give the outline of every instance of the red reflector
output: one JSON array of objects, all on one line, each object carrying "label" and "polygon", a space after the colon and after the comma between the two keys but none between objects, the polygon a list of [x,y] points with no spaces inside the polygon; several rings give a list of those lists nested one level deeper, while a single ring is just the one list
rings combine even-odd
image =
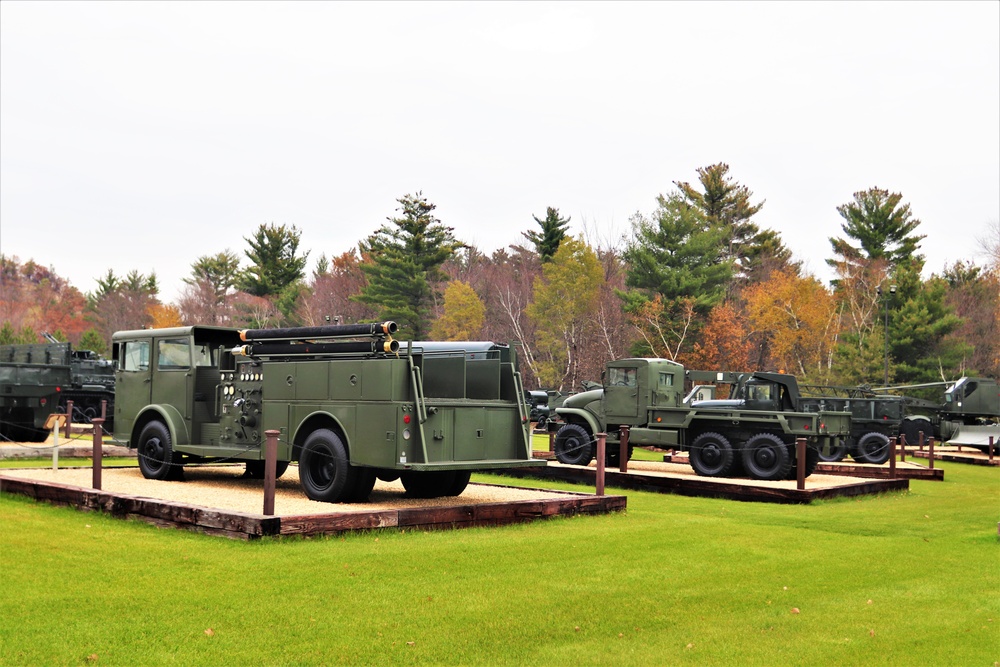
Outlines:
[{"label": "red reflector", "polygon": [[408,424],[411,422],[411,418],[409,414],[405,414],[403,418],[404,424]]},{"label": "red reflector", "polygon": [[56,392],[61,392],[61,387],[56,386],[58,387],[56,387]]},{"label": "red reflector", "polygon": [[810,427],[807,423],[804,427],[804,430],[809,430]]},{"label": "red reflector", "polygon": [[41,398],[40,400],[40,404],[41,406],[45,406],[47,403],[47,399],[45,398]]}]

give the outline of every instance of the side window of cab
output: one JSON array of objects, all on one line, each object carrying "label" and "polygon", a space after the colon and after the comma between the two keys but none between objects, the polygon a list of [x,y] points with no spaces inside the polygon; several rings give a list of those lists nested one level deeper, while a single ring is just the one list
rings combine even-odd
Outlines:
[{"label": "side window of cab", "polygon": [[122,352],[119,358],[119,369],[128,372],[136,372],[149,370],[150,351],[150,341],[141,340],[139,341],[126,341],[123,345]]},{"label": "side window of cab", "polygon": [[175,339],[162,339],[157,342],[157,368],[160,370],[185,370],[189,369],[191,365],[190,344],[187,338],[179,338]]}]

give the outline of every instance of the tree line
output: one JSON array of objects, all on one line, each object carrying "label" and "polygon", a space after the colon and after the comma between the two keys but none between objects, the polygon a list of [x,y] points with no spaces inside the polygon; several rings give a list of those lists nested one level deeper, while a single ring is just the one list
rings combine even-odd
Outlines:
[{"label": "tree line", "polygon": [[766,203],[730,175],[728,165],[720,163],[698,169],[696,182],[675,181],[650,212],[634,214],[625,237],[603,244],[569,232],[570,219],[551,206],[521,233],[521,241],[489,254],[461,241],[435,214],[436,207],[420,192],[400,197],[395,215],[351,250],[330,258],[322,253],[307,276],[308,250],[302,250],[302,232],[294,225],[263,223],[246,241],[243,257],[229,248],[196,258],[176,303],[162,303],[155,274],[106,272],[92,292],[83,293],[48,268],[0,255],[0,342],[37,342],[42,331],[105,354],[116,330],[198,324],[259,328],[395,319],[405,340],[509,340],[519,345],[525,386],[575,391],[585,380],[597,380],[606,361],[627,356],[664,356],[696,369],[779,370],[795,374],[805,383],[845,385],[930,382],[977,374],[1000,377],[1000,222],[989,223],[978,241],[986,262],[958,261],[924,280],[920,224],[901,195],[872,186],[837,208],[843,234],[829,239],[828,262],[836,276],[829,286],[807,273],[774,231],[760,228],[755,219]]}]

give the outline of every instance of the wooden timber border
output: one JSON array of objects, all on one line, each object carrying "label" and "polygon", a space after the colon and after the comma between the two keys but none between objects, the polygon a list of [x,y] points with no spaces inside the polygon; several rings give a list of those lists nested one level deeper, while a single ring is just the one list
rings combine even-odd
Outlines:
[{"label": "wooden timber border", "polygon": [[[893,472],[888,464],[863,464],[847,460],[838,462],[819,462],[814,472],[822,474],[877,479],[892,479]],[[931,469],[926,466],[910,463],[906,464],[900,463],[895,466],[895,479],[915,479],[933,481],[944,481],[944,470],[939,468]],[[681,463],[688,464],[689,460],[686,453],[666,453],[663,462]],[[935,460],[941,460],[936,453]]]},{"label": "wooden timber border", "polygon": [[[609,468],[605,472],[606,486],[630,490],[669,493],[688,496],[726,498],[735,500],[797,504],[806,504],[818,499],[875,494],[897,490],[908,490],[909,479],[869,479],[861,481],[852,480],[840,485],[809,488],[803,490],[752,483],[736,483],[725,478],[712,478],[681,474],[647,473],[650,471],[630,469],[626,474]],[[594,468],[556,464],[551,464],[543,468],[505,469],[497,473],[518,478],[535,477],[591,485],[595,483],[596,472]]]},{"label": "wooden timber border", "polygon": [[[1000,466],[1000,454],[995,455],[991,461],[988,455],[966,446],[962,452],[950,450],[942,451],[938,448],[934,453],[934,460],[995,467]],[[929,453],[925,450],[908,450],[907,455],[919,458],[929,458]]]},{"label": "wooden timber border", "polygon": [[596,496],[569,492],[545,491],[547,495],[556,494],[561,498],[468,504],[442,507],[423,507],[371,511],[333,512],[329,514],[273,516],[257,515],[196,506],[153,498],[129,495],[0,475],[0,492],[23,495],[41,501],[88,511],[100,511],[122,519],[134,518],[157,526],[185,529],[206,534],[246,540],[280,536],[314,536],[386,528],[432,530],[513,524],[560,516],[607,513],[626,509],[626,496]]},{"label": "wooden timber border", "polygon": [[[844,461],[845,462],[818,463],[815,472],[823,474],[879,479],[889,479],[892,472],[886,464],[879,465],[861,464]],[[940,468],[931,469],[925,466],[910,464],[897,464],[895,471],[896,478],[915,479],[933,481],[944,481],[944,470]],[[935,456],[936,461],[941,458],[936,455]]]}]

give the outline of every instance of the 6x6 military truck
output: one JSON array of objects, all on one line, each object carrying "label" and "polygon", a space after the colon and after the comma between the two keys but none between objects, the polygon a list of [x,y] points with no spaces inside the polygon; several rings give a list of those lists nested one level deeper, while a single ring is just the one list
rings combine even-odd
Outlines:
[{"label": "6x6 military truck", "polygon": [[711,380],[718,383],[730,383],[734,386],[729,399],[722,401],[715,400],[698,402],[700,408],[726,406],[779,411],[788,410],[803,412],[847,412],[851,414],[851,432],[841,437],[827,439],[824,447],[819,449],[819,461],[840,461],[849,452],[857,462],[879,464],[887,461],[891,453],[890,440],[898,434],[903,415],[903,404],[899,397],[862,396],[856,391],[845,388],[809,385],[800,387],[795,377],[784,373],[754,372],[749,373],[688,371],[688,378],[694,380]]},{"label": "6x6 military truck", "polygon": [[685,374],[683,365],[665,359],[631,358],[609,363],[604,374],[602,387],[571,396],[556,411],[564,423],[556,432],[554,446],[557,459],[566,464],[587,465],[594,456],[594,435],[599,432],[607,432],[608,464],[617,466],[620,448],[619,431],[621,426],[629,426],[629,445],[652,446],[688,450],[693,469],[701,476],[733,476],[745,473],[753,478],[767,480],[784,479],[794,475],[795,451],[794,442],[799,436],[807,439],[806,474],[811,474],[817,464],[819,450],[830,441],[850,433],[850,414],[842,412],[796,412],[788,395],[789,381],[778,384],[772,401],[685,401],[682,396]]},{"label": "6x6 military truck", "polygon": [[514,348],[489,342],[409,343],[403,351],[392,337],[395,322],[254,330],[201,326],[117,332],[113,337],[116,371],[115,438],[137,449],[141,474],[150,479],[177,479],[186,463],[244,461],[248,477],[264,477],[265,430],[279,430],[277,474],[296,461],[301,485],[309,499],[330,502],[358,502],[366,500],[377,478],[389,481],[400,479],[410,496],[431,497],[462,494],[473,470],[544,465],[532,458],[528,429],[528,414]]}]

